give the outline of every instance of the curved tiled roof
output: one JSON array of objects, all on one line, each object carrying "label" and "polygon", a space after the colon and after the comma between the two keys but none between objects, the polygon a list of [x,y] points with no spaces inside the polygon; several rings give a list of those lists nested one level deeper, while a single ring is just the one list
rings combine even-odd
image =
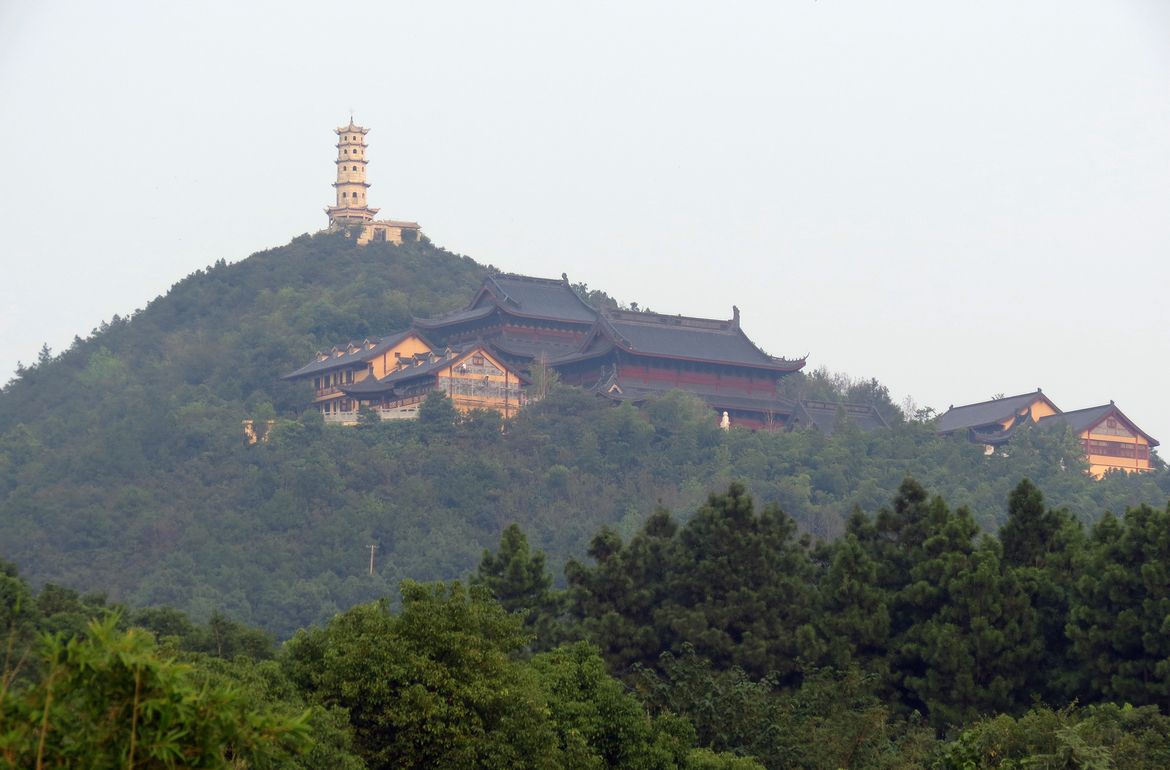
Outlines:
[{"label": "curved tiled roof", "polygon": [[519,315],[548,319],[592,323],[598,316],[597,311],[582,300],[568,283],[567,279],[546,279],[510,274],[488,277],[484,289],[492,290],[498,302],[507,306],[509,311]]},{"label": "curved tiled roof", "polygon": [[865,432],[890,426],[872,405],[866,404],[827,402],[807,399],[799,402],[798,416],[804,418],[808,424],[816,428],[826,435],[832,435],[838,424],[838,417],[843,416],[848,422]]},{"label": "curved tiled roof", "polygon": [[759,367],[783,371],[796,371],[804,367],[805,358],[790,360],[768,355],[753,343],[740,328],[737,319],[726,321],[647,313],[620,312],[608,314],[603,319],[604,332],[611,337],[617,346],[629,352],[691,360]]},{"label": "curved tiled roof", "polygon": [[[775,396],[749,395],[736,393],[716,392],[709,389],[689,384],[673,385],[668,388],[657,388],[643,384],[639,381],[626,381],[609,373],[590,389],[613,400],[643,401],[676,390],[691,394],[701,399],[709,406],[715,409],[728,409],[750,411],[763,413],[768,412],[786,418],[793,414],[796,405],[791,401]],[[609,392],[615,385],[621,392]]]},{"label": "curved tiled roof", "polygon": [[1038,424],[1042,426],[1051,426],[1061,424],[1065,424],[1071,427],[1074,433],[1080,434],[1094,427],[1107,417],[1112,415],[1123,421],[1131,429],[1146,439],[1150,446],[1155,447],[1159,445],[1158,441],[1143,431],[1118,408],[1111,402],[1106,404],[1044,417],[1039,420]]},{"label": "curved tiled roof", "polygon": [[956,407],[952,406],[938,418],[937,429],[938,433],[947,433],[957,430],[978,427],[1002,422],[1017,415],[1019,411],[1030,406],[1033,402],[1039,399],[1047,400],[1041,389],[1032,392]]},{"label": "curved tiled roof", "polygon": [[412,322],[417,326],[424,328],[436,328],[451,325],[465,321],[482,319],[488,316],[497,309],[492,305],[488,305],[477,308],[472,308],[454,312],[440,317],[431,319],[415,318]]},{"label": "curved tiled roof", "polygon": [[379,338],[375,338],[373,346],[361,343],[347,343],[347,347],[356,347],[356,350],[338,355],[331,355],[327,358],[316,360],[282,377],[282,379],[294,379],[341,367],[369,361],[392,348],[408,337],[415,333],[412,329]]},{"label": "curved tiled roof", "polygon": [[424,328],[438,328],[466,321],[484,318],[497,308],[510,315],[586,325],[595,322],[598,312],[582,300],[564,278],[556,280],[509,274],[487,277],[468,308],[441,317],[428,319],[415,319],[415,323]]}]

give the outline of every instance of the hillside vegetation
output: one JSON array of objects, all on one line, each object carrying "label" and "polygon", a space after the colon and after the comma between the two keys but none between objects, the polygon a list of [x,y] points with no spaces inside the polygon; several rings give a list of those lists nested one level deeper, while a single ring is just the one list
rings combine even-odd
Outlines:
[{"label": "hillside vegetation", "polygon": [[833,544],[813,544],[777,506],[758,506],[739,483],[711,496],[684,522],[659,509],[628,539],[605,527],[591,540],[588,561],[570,561],[567,590],[553,588],[546,559],[515,525],[505,529],[497,550],[485,552],[469,584],[403,581],[400,606],[384,600],[355,606],[275,647],[268,635],[216,615],[204,626],[169,608],[128,610],[48,584],[37,593],[0,560],[0,628],[6,637],[0,670],[0,768],[101,766],[398,769],[431,767],[554,770],[898,770],[1018,770],[1046,768],[1162,770],[1170,760],[1165,609],[1170,599],[1170,510],[1139,506],[1118,517],[1106,514],[1089,532],[1024,480],[1012,492],[1001,536],[981,536],[968,509],[952,507],[908,479],[874,517],[856,513]]},{"label": "hillside vegetation", "polygon": [[[361,602],[393,594],[400,578],[447,579],[468,575],[507,525],[516,522],[547,555],[555,577],[569,557],[581,557],[602,525],[630,536],[660,504],[684,517],[700,505],[708,491],[740,480],[761,504],[776,503],[803,532],[828,540],[842,534],[855,508],[871,513],[892,498],[907,475],[969,511],[977,525],[992,531],[1006,518],[1008,493],[1023,476],[1034,480],[1052,504],[1084,522],[1143,503],[1162,505],[1170,494],[1170,475],[1111,476],[1098,483],[1086,478],[1072,437],[1055,434],[1024,435],[1007,457],[984,458],[978,446],[937,437],[927,423],[896,419],[890,431],[863,434],[845,425],[836,434],[720,432],[702,405],[673,393],[641,410],[610,406],[579,391],[561,387],[519,416],[502,435],[492,414],[462,419],[435,403],[418,422],[329,428],[314,418],[289,419],[309,397],[308,386],[279,380],[321,347],[404,328],[412,315],[429,316],[464,305],[489,269],[425,243],[357,248],[341,237],[320,235],[193,274],[129,319],[116,318],[56,357],[48,351],[0,392],[0,552],[36,584],[48,581],[103,592],[135,606],[171,605],[206,621],[216,610],[283,636]],[[880,383],[839,381],[816,373],[786,385],[825,398],[862,396],[896,418]],[[267,444],[245,447],[240,420],[281,417]],[[367,575],[370,544],[378,545],[375,575]]]}]

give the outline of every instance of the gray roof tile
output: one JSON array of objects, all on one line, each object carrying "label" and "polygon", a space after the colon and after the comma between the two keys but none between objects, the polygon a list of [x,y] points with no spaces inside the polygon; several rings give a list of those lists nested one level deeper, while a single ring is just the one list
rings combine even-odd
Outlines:
[{"label": "gray roof tile", "polygon": [[974,404],[952,407],[938,418],[937,430],[941,433],[949,433],[953,431],[999,423],[1013,416],[1039,398],[1044,398],[1042,390],[1038,389],[1033,392],[991,400]]},{"label": "gray roof tile", "polygon": [[770,356],[758,348],[741,330],[736,319],[728,321],[671,316],[654,313],[611,312],[603,320],[606,330],[618,346],[630,352],[697,360],[771,368],[786,371],[796,371],[803,367],[804,359],[789,360]]},{"label": "gray roof tile", "polygon": [[373,348],[367,347],[363,344],[353,343],[347,343],[347,347],[351,345],[358,346],[358,350],[340,355],[331,355],[323,360],[315,360],[304,366],[288,374],[284,375],[282,379],[296,379],[332,369],[366,362],[375,358],[395,346],[412,334],[414,330],[407,330],[375,339]]}]

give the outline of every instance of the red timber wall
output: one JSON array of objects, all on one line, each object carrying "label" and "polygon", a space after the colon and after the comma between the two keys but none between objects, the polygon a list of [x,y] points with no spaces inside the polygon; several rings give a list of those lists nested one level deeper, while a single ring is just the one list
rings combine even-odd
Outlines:
[{"label": "red timber wall", "polygon": [[617,362],[618,374],[623,382],[634,383],[665,389],[686,385],[699,386],[707,392],[763,396],[774,396],[780,373],[767,370],[759,370],[701,362],[693,362],[680,359],[648,358],[621,356]]},{"label": "red timber wall", "polygon": [[580,343],[589,331],[589,327],[579,328],[569,328],[551,325],[545,326],[535,323],[531,325],[514,323],[509,321],[502,326],[502,332],[510,338],[537,343],[545,342],[562,347],[569,347]]},{"label": "red timber wall", "polygon": [[502,320],[495,314],[484,319],[482,323],[462,326],[452,332],[434,332],[433,336],[445,344],[452,344],[479,339],[491,339],[504,334],[511,338],[536,343],[547,343],[560,347],[572,347],[580,343],[589,332],[590,327],[584,326],[577,328],[552,322],[546,324],[536,321],[529,323],[506,317]]}]

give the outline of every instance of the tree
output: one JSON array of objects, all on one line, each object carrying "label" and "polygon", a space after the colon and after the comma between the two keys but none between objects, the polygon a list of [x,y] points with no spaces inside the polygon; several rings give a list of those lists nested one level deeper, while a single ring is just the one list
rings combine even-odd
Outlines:
[{"label": "tree", "polygon": [[506,611],[522,614],[526,628],[535,633],[539,646],[542,641],[547,645],[554,630],[553,625],[557,616],[556,598],[552,591],[552,579],[546,570],[546,559],[543,552],[530,550],[527,538],[518,525],[513,523],[504,530],[497,555],[485,549],[480,565],[471,583],[485,586]]},{"label": "tree", "polygon": [[998,534],[1003,547],[1004,563],[1010,566],[1027,567],[1042,567],[1049,563],[1054,555],[1061,555],[1074,542],[1078,539],[1079,527],[1066,510],[1054,510],[1045,506],[1043,494],[1029,479],[1023,479],[1010,494],[1008,509],[1008,517]]},{"label": "tree", "polygon": [[360,605],[335,618],[321,634],[301,634],[289,643],[295,679],[308,680],[315,698],[324,705],[348,709],[356,748],[371,770],[438,767],[558,768],[562,757],[552,727],[544,715],[546,706],[538,684],[530,672],[509,657],[527,642],[520,618],[506,613],[481,587],[465,588],[458,583],[426,585],[404,582],[402,613],[392,616],[384,603]]},{"label": "tree", "polygon": [[758,511],[742,484],[733,483],[725,494],[712,495],[680,531],[677,560],[670,578],[669,598],[659,613],[659,624],[670,629],[671,649],[677,651],[684,640],[693,643],[698,653],[711,659],[715,666],[737,665],[758,676],[773,672],[788,676],[797,673],[800,661],[819,658],[816,635],[810,621],[814,602],[813,567],[808,554],[808,542],[797,537],[796,523],[773,504]]},{"label": "tree", "polygon": [[885,658],[888,646],[890,626],[889,595],[877,586],[877,566],[862,547],[854,534],[849,533],[832,548],[832,562],[820,585],[820,601],[815,620],[826,647],[828,664],[841,671],[854,664],[864,670],[885,673],[887,666]]},{"label": "tree", "polygon": [[454,434],[456,424],[458,420],[458,413],[447,395],[441,391],[430,391],[420,407],[418,414],[418,423],[424,437],[448,437]]},{"label": "tree", "polygon": [[742,484],[732,484],[724,495],[713,494],[680,531],[665,509],[656,513],[626,547],[614,533],[605,530],[594,539],[590,552],[598,564],[591,569],[574,562],[566,567],[573,613],[584,620],[583,627],[616,671],[635,663],[653,665],[662,651],[679,651],[686,642],[719,667],[738,665],[757,675],[775,671],[787,676],[796,674],[801,660],[818,658],[816,633],[811,624],[813,569],[805,540],[797,538],[795,522],[772,505],[758,512]]},{"label": "tree", "polygon": [[1070,641],[1066,633],[1071,595],[1077,578],[1084,545],[1084,535],[1081,526],[1066,511],[1046,508],[1041,491],[1026,478],[1014,489],[1009,498],[1008,519],[999,532],[1005,565],[1022,584],[1036,613],[1044,660],[1032,668],[1025,689],[1053,705],[1069,702],[1083,692],[1083,669],[1071,658]]},{"label": "tree", "polygon": [[688,724],[670,715],[653,721],[645,712],[642,704],[606,672],[604,662],[595,648],[583,642],[537,655],[531,662],[547,695],[552,721],[556,726],[567,767],[610,768],[617,770],[639,770],[643,768],[672,768],[684,765],[695,735]]},{"label": "tree", "polygon": [[134,767],[139,768],[195,768],[278,767],[307,745],[305,716],[292,718],[253,708],[240,694],[229,689],[202,685],[191,666],[160,657],[151,636],[141,629],[117,630],[116,616],[91,622],[84,637],[47,636],[43,639],[38,658],[44,675],[34,683],[0,692],[0,722],[6,729],[0,740],[0,765],[16,768]]},{"label": "tree", "polygon": [[1155,704],[1164,707],[1170,700],[1170,634],[1167,620],[1170,616],[1170,506],[1160,511],[1144,505],[1127,510],[1122,520],[1107,514],[1094,528],[1080,576],[1075,585],[1067,628],[1076,660],[1089,676],[1090,696],[1138,705]]}]

